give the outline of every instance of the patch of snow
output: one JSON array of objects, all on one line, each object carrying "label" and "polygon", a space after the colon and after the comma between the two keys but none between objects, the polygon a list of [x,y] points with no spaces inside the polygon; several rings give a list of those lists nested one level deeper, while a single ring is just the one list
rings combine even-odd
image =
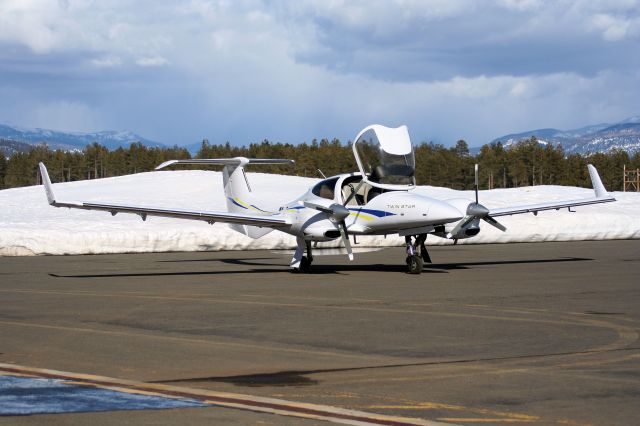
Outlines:
[{"label": "patch of snow", "polygon": [[[114,217],[105,212],[74,210],[48,206],[42,186],[0,190],[0,255],[9,256],[55,254],[86,254],[140,252],[270,249],[290,249],[295,247],[295,238],[276,230],[256,241],[234,231],[221,223],[210,225],[203,222],[149,216],[144,223],[137,215],[121,213]],[[56,195],[60,200],[117,203],[198,210],[226,211],[221,172],[208,171],[162,171],[87,181],[54,184]],[[565,210],[503,217],[498,219],[509,229],[504,233],[484,223],[480,235],[458,243],[499,243],[640,238],[640,193],[617,193],[618,202],[577,208],[575,214]],[[480,202],[490,208],[590,197],[594,192],[590,189],[555,186],[530,187],[480,191]],[[317,179],[256,173],[247,173],[254,192],[285,203],[305,192]],[[445,188],[422,186],[415,191],[440,199],[463,198],[473,199],[473,191],[457,191]],[[404,238],[390,235],[386,239],[382,236],[357,237],[360,247],[398,246],[403,244]],[[452,244],[451,240],[429,237],[428,244]],[[339,247],[340,240],[321,244],[320,247]]]}]

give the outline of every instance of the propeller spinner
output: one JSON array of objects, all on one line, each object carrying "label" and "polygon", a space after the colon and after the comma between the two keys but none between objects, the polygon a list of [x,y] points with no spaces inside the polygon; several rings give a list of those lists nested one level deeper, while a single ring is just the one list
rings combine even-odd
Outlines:
[{"label": "propeller spinner", "polygon": [[469,204],[467,208],[465,217],[456,225],[452,231],[447,234],[447,238],[451,238],[460,232],[459,231],[468,225],[473,221],[477,219],[481,219],[500,230],[504,232],[507,228],[489,215],[489,209],[479,203],[478,198],[479,179],[478,176],[478,164],[475,164],[474,170],[475,176],[474,186],[475,196],[475,202]]}]

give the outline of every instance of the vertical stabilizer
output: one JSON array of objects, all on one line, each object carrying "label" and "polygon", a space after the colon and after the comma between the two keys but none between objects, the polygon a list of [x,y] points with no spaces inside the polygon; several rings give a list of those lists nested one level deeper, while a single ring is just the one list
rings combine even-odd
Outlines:
[{"label": "vertical stabilizer", "polygon": [[[236,157],[225,159],[202,159],[180,160],[171,160],[161,164],[155,169],[157,170],[173,164],[203,164],[224,165],[223,172],[223,184],[227,207],[228,212],[270,215],[274,213],[260,208],[252,192],[247,178],[244,169],[247,164],[292,164],[294,160],[278,159],[251,159],[244,157]],[[252,238],[258,238],[272,231],[272,228],[263,228],[254,226],[235,224],[228,224],[233,229]]]},{"label": "vertical stabilizer", "polygon": [[[223,169],[223,184],[228,211],[244,213],[250,212],[255,213],[268,213],[256,207],[251,192],[250,186],[244,170],[244,166],[249,163],[249,159],[242,157],[237,157],[238,162],[233,164],[227,164]],[[232,229],[253,238],[258,238],[269,233],[273,229],[236,224],[227,225]]]}]

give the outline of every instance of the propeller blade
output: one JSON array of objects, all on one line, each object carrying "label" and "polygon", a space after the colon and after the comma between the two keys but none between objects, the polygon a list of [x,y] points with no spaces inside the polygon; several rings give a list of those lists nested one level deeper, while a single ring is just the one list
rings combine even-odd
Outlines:
[{"label": "propeller blade", "polygon": [[347,208],[342,205],[337,203],[333,203],[329,205],[325,205],[308,201],[304,201],[300,203],[308,208],[311,208],[322,212],[326,214],[330,220],[334,223],[338,223],[344,219],[349,216],[350,212]]},{"label": "propeller blade", "polygon": [[508,229],[503,225],[490,216],[486,215],[488,216],[483,217],[482,219],[493,226],[500,230],[504,232]]},{"label": "propeller blade", "polygon": [[330,205],[324,205],[307,201],[302,201],[298,203],[302,205],[305,207],[317,210],[328,214],[332,214],[333,212]]},{"label": "propeller blade", "polygon": [[452,236],[457,234],[460,230],[474,220],[476,217],[472,215],[466,215],[454,228],[452,231],[447,234],[447,238],[452,238]]},{"label": "propeller blade", "polygon": [[353,259],[353,254],[351,245],[349,240],[345,222],[344,223],[344,220],[339,223],[339,228],[342,239],[342,240],[347,251],[347,254],[350,261],[354,260]]}]

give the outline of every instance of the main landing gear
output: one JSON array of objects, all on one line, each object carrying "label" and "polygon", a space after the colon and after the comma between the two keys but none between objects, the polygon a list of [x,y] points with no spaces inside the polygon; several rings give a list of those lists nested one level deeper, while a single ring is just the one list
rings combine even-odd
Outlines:
[{"label": "main landing gear", "polygon": [[[292,269],[292,272],[299,273],[311,273],[311,266],[313,259],[312,252],[312,248],[311,241],[306,241],[302,238],[297,238],[297,247],[290,265]],[[306,257],[304,253],[306,247]]]},{"label": "main landing gear", "polygon": [[427,234],[420,234],[414,237],[410,236],[405,236],[405,239],[407,255],[406,261],[408,269],[408,273],[413,274],[420,274],[422,271],[424,262],[432,263],[431,259],[425,246]]},{"label": "main landing gear", "polygon": [[[415,236],[405,236],[406,249],[407,253],[406,262],[409,274],[419,274],[422,272],[424,263],[432,263],[431,259],[425,245],[427,234],[420,234]],[[312,245],[311,241],[307,241],[303,238],[298,238],[296,250],[290,264],[292,272],[297,273],[310,273],[313,259],[312,250]]]}]

